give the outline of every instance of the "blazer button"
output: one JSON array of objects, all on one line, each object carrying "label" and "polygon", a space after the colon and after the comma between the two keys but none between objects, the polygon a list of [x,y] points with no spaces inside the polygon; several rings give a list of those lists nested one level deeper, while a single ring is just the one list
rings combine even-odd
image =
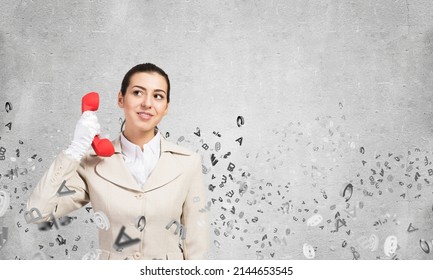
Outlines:
[{"label": "blazer button", "polygon": [[144,196],[144,195],[140,193],[141,194],[136,195],[137,200],[138,199],[142,199]]},{"label": "blazer button", "polygon": [[136,259],[140,259],[141,255],[141,253],[139,252],[135,252],[134,255],[135,260]]}]

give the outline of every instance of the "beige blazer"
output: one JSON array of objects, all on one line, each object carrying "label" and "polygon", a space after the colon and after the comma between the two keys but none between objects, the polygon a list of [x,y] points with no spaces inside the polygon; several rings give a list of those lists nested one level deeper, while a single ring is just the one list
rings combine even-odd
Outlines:
[{"label": "beige blazer", "polygon": [[[110,226],[107,230],[98,228],[99,234],[100,259],[205,259],[209,243],[209,227],[207,214],[205,210],[206,196],[202,173],[201,157],[197,154],[168,141],[162,135],[161,140],[161,155],[155,168],[146,182],[143,189],[138,186],[134,178],[127,168],[121,155],[120,136],[113,141],[116,154],[107,158],[97,156],[92,148],[80,162],[72,160],[62,152],[57,157],[39,181],[27,203],[28,211],[33,208],[39,209],[43,218],[35,222],[48,221],[52,212],[57,219],[91,202],[94,212],[103,212],[108,218]],[[65,179],[67,188],[72,192],[67,195],[59,195],[58,190]],[[123,225],[124,233],[117,244],[121,247],[115,245],[121,231]],[[139,239],[138,243],[125,245],[129,241]]]}]

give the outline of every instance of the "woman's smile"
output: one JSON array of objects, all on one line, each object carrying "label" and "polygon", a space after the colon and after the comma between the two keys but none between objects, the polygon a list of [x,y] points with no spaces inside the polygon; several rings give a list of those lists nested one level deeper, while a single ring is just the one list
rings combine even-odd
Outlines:
[{"label": "woman's smile", "polygon": [[152,114],[145,112],[139,112],[137,113],[139,117],[143,120],[150,120],[153,116]]}]

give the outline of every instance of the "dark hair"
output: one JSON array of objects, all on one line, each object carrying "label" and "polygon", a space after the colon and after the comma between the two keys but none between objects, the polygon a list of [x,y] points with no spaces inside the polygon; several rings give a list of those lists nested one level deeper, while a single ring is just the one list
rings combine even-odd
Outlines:
[{"label": "dark hair", "polygon": [[130,78],[136,73],[142,72],[151,73],[156,73],[160,75],[165,78],[167,85],[167,102],[170,102],[170,83],[168,75],[159,67],[151,63],[142,63],[144,64],[139,64],[130,69],[125,75],[122,81],[121,88],[120,90],[122,94],[122,96],[125,96],[127,88],[128,87],[130,82]]}]

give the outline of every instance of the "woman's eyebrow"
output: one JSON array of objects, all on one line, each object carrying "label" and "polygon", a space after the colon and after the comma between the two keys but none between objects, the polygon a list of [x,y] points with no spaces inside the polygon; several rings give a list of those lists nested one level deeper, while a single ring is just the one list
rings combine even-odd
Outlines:
[{"label": "woman's eyebrow", "polygon": [[[145,91],[147,91],[147,89],[143,87],[138,85],[134,85],[133,87],[137,87]],[[162,92],[166,94],[166,92],[164,90],[160,89],[156,89],[153,91],[158,92]]]},{"label": "woman's eyebrow", "polygon": [[165,94],[167,93],[163,90],[161,89],[155,89],[155,92],[161,92]]},{"label": "woman's eyebrow", "polygon": [[138,85],[134,85],[133,87],[136,87],[146,91],[147,89],[143,87]]}]

